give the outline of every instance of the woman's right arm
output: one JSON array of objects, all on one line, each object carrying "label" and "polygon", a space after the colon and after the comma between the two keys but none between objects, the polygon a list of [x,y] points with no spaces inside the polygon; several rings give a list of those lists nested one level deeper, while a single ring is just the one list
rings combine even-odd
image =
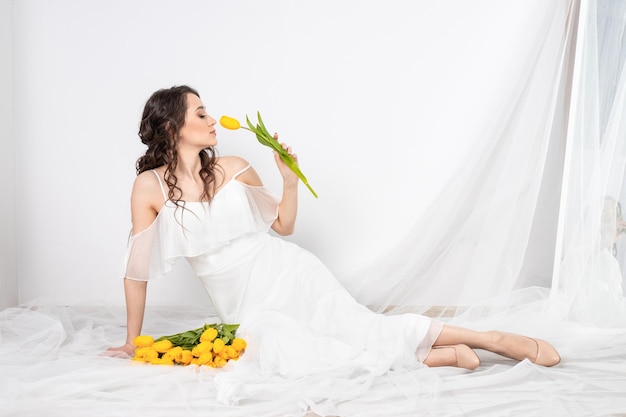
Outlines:
[{"label": "woman's right arm", "polygon": [[140,281],[124,278],[124,285],[127,319],[127,332],[126,341],[124,345],[120,347],[124,352],[132,356],[135,348],[133,341],[135,337],[140,335],[143,323],[145,308],[147,288],[147,281]]},{"label": "woman's right arm", "polygon": [[[144,172],[137,177],[134,183],[131,198],[132,234],[134,235],[150,226],[155,219],[158,213],[157,207],[161,207],[163,203],[158,181],[152,172]],[[124,285],[127,321],[127,334],[125,344],[108,350],[114,352],[123,352],[130,356],[134,355],[133,339],[141,333],[143,322],[146,302],[147,282],[124,278]]]}]

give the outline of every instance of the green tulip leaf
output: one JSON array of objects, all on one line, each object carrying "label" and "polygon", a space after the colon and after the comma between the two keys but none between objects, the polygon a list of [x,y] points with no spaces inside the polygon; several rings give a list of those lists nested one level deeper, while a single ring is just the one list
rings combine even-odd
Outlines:
[{"label": "green tulip leaf", "polygon": [[246,114],[246,123],[249,128],[244,128],[254,133],[259,143],[272,149],[277,152],[286,165],[291,169],[308,188],[315,198],[318,198],[318,196],[309,184],[307,179],[302,172],[292,156],[287,153],[273,136],[268,131],[263,121],[259,111],[257,111],[258,124],[254,126]]}]

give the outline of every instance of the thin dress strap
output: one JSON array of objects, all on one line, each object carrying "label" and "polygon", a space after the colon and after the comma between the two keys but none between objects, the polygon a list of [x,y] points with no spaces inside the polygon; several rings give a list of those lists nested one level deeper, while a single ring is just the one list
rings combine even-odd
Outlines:
[{"label": "thin dress strap", "polygon": [[158,180],[165,202],[166,201],[168,200],[163,184],[160,175],[155,171],[157,170],[150,170],[154,173]]},{"label": "thin dress strap", "polygon": [[232,178],[234,179],[241,174],[250,168],[251,166],[249,163],[248,165],[236,173],[234,174]]}]

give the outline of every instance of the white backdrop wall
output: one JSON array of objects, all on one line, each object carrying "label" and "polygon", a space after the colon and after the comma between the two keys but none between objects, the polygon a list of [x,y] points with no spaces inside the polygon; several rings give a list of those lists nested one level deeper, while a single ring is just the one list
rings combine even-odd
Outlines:
[{"label": "white backdrop wall", "polygon": [[15,147],[13,124],[13,51],[12,28],[12,0],[0,0],[0,60],[2,64],[0,68],[0,172],[2,200],[0,207],[0,309],[18,304],[17,281],[16,240],[16,228],[15,219],[16,213],[15,190],[16,180]]},{"label": "white backdrop wall", "polygon": [[[297,150],[302,169],[321,198],[316,200],[301,186],[299,225],[290,239],[311,250],[337,272],[348,271],[379,254],[388,243],[394,242],[440,193],[497,109],[498,98],[504,94],[517,44],[529,35],[524,29],[544,0],[479,0],[484,7],[473,8],[475,2],[383,1],[324,1],[301,3],[286,1],[111,1],[107,2],[22,0],[14,3],[16,183],[19,302],[41,299],[53,304],[123,304],[122,263],[130,224],[129,201],[136,159],[144,150],[136,134],[143,103],[155,89],[186,83],[198,89],[210,114],[217,118],[224,113],[239,118],[261,111],[267,126]],[[280,179],[270,154],[248,133],[218,130],[219,154],[238,154],[251,161],[271,190],[280,192]],[[167,278],[149,286],[149,304],[207,304],[208,298],[183,262]],[[490,10],[492,14],[477,15],[475,10]],[[545,253],[546,265],[551,263],[552,253]]]}]

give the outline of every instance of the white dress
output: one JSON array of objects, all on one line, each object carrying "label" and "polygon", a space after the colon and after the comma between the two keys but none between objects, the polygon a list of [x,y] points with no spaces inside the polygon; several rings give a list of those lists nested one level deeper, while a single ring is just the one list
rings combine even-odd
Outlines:
[{"label": "white dress", "polygon": [[[330,376],[363,374],[380,375],[392,369],[420,366],[441,330],[441,324],[421,315],[407,314],[388,316],[374,313],[354,300],[321,261],[297,245],[268,234],[270,227],[277,216],[279,199],[262,186],[249,186],[235,178],[249,166],[237,174],[217,192],[211,203],[186,202],[183,210],[167,200],[154,222],[145,230],[130,237],[126,260],[126,278],[138,280],[149,280],[163,276],[179,258],[186,258],[205,287],[222,322],[241,324],[237,334],[247,340],[248,348],[240,360],[228,364],[230,376],[216,378],[220,400],[231,403],[253,396],[253,392],[271,379],[294,380],[315,375],[320,381]],[[165,198],[165,191],[159,175],[155,171]]]}]

